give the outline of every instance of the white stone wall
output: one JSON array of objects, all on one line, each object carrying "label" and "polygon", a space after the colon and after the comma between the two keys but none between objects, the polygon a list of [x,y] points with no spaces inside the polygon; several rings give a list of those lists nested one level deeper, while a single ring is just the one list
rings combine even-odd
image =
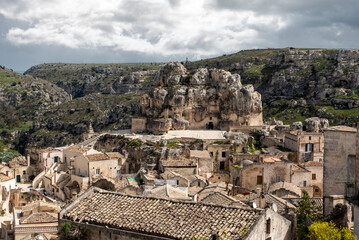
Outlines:
[{"label": "white stone wall", "polygon": [[[292,239],[291,232],[291,222],[277,213],[268,208],[268,209],[265,210],[265,215],[261,216],[257,223],[256,223],[254,228],[249,232],[245,239],[248,240],[265,240],[269,238],[273,240],[287,240]],[[270,233],[266,233],[266,228],[267,220],[269,219],[271,220],[270,229]]]}]

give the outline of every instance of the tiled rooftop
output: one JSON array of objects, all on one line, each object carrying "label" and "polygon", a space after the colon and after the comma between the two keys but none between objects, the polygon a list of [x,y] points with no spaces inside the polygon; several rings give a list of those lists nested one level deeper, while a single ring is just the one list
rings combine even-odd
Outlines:
[{"label": "tiled rooftop", "polygon": [[52,214],[45,212],[42,212],[38,213],[34,213],[29,216],[24,217],[21,219],[20,220],[21,224],[27,224],[38,223],[42,223],[57,222],[58,220],[56,216],[58,214]]},{"label": "tiled rooftop", "polygon": [[60,217],[64,219],[69,219],[73,221],[99,225],[139,232],[178,239],[190,239],[196,234],[201,234],[209,237],[214,233],[222,229],[227,229],[231,234],[232,238],[236,238],[238,233],[244,226],[249,230],[254,224],[263,212],[259,210],[208,204],[182,202],[153,198],[139,197],[104,191],[96,188],[91,188],[75,202],[69,205],[61,211]]},{"label": "tiled rooftop", "polygon": [[124,158],[124,156],[118,152],[107,152],[105,153],[109,158],[113,159],[117,159]]},{"label": "tiled rooftop", "polygon": [[13,179],[11,178],[5,174],[1,173],[0,174],[0,182],[2,182],[7,181]]},{"label": "tiled rooftop", "polygon": [[355,128],[350,127],[346,126],[333,126],[328,128],[325,130],[340,131],[355,132],[357,132],[357,129]]},{"label": "tiled rooftop", "polygon": [[305,167],[311,167],[315,166],[322,167],[323,166],[323,162],[313,161],[309,161],[305,163]]},{"label": "tiled rooftop", "polygon": [[85,155],[86,158],[90,161],[98,161],[105,160],[109,159],[109,157],[103,153],[97,153],[95,154]]},{"label": "tiled rooftop", "polygon": [[200,201],[203,203],[210,203],[220,205],[235,206],[244,207],[248,207],[246,204],[223,193],[221,192],[214,192],[209,194]]},{"label": "tiled rooftop", "polygon": [[162,165],[165,167],[196,167],[197,165],[196,161],[191,159],[182,159],[180,160],[164,160],[162,161]]}]

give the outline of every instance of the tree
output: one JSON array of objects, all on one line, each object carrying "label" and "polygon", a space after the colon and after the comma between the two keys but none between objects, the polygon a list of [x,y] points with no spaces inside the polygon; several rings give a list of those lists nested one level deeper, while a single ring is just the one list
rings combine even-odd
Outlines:
[{"label": "tree", "polygon": [[309,229],[308,238],[311,240],[355,240],[358,238],[352,234],[348,228],[339,228],[332,222],[317,221],[307,228]]},{"label": "tree", "polygon": [[322,208],[316,205],[315,201],[310,199],[308,194],[304,189],[303,191],[303,195],[302,199],[298,204],[298,209],[296,210],[297,218],[297,239],[301,240],[304,239],[308,239],[308,232],[309,234],[308,226],[311,221],[317,221],[322,219],[323,217],[322,212]]},{"label": "tree", "polygon": [[82,232],[70,222],[66,222],[61,225],[61,226],[58,233],[59,235],[59,239],[62,240],[72,240],[87,239],[86,235]]}]

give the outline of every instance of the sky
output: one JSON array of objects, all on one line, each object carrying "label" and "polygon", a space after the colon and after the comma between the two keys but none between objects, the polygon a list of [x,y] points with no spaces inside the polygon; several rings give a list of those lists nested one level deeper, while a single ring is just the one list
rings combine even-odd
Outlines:
[{"label": "sky", "polygon": [[206,0],[43,0],[0,0],[0,65],[19,71],[24,71],[36,64],[61,62],[78,63],[162,62],[170,61],[197,60],[232,53],[247,49],[295,47],[312,48],[359,48],[359,1],[354,0]]}]

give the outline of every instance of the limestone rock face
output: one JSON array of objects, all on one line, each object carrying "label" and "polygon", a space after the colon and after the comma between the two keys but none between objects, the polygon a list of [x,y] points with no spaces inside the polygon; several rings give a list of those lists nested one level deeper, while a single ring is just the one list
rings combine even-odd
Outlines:
[{"label": "limestone rock face", "polygon": [[155,81],[155,87],[147,94],[143,95],[140,101],[141,115],[147,118],[146,125],[146,129],[151,132],[161,133],[173,129],[179,130],[190,129],[221,129],[226,130],[230,128],[237,128],[243,126],[262,126],[262,108],[261,95],[255,91],[252,85],[242,86],[239,75],[235,74],[219,69],[211,69],[201,68],[189,73],[182,64],[173,62],[166,65],[157,73]]},{"label": "limestone rock face", "polygon": [[297,130],[302,130],[303,129],[303,125],[302,122],[296,122],[292,123],[292,125],[290,127],[291,132],[292,131]]},{"label": "limestone rock face", "polygon": [[311,132],[318,132],[323,129],[329,127],[329,121],[326,119],[321,119],[317,117],[313,117],[311,118],[305,119],[304,123],[305,125],[306,131]]}]

